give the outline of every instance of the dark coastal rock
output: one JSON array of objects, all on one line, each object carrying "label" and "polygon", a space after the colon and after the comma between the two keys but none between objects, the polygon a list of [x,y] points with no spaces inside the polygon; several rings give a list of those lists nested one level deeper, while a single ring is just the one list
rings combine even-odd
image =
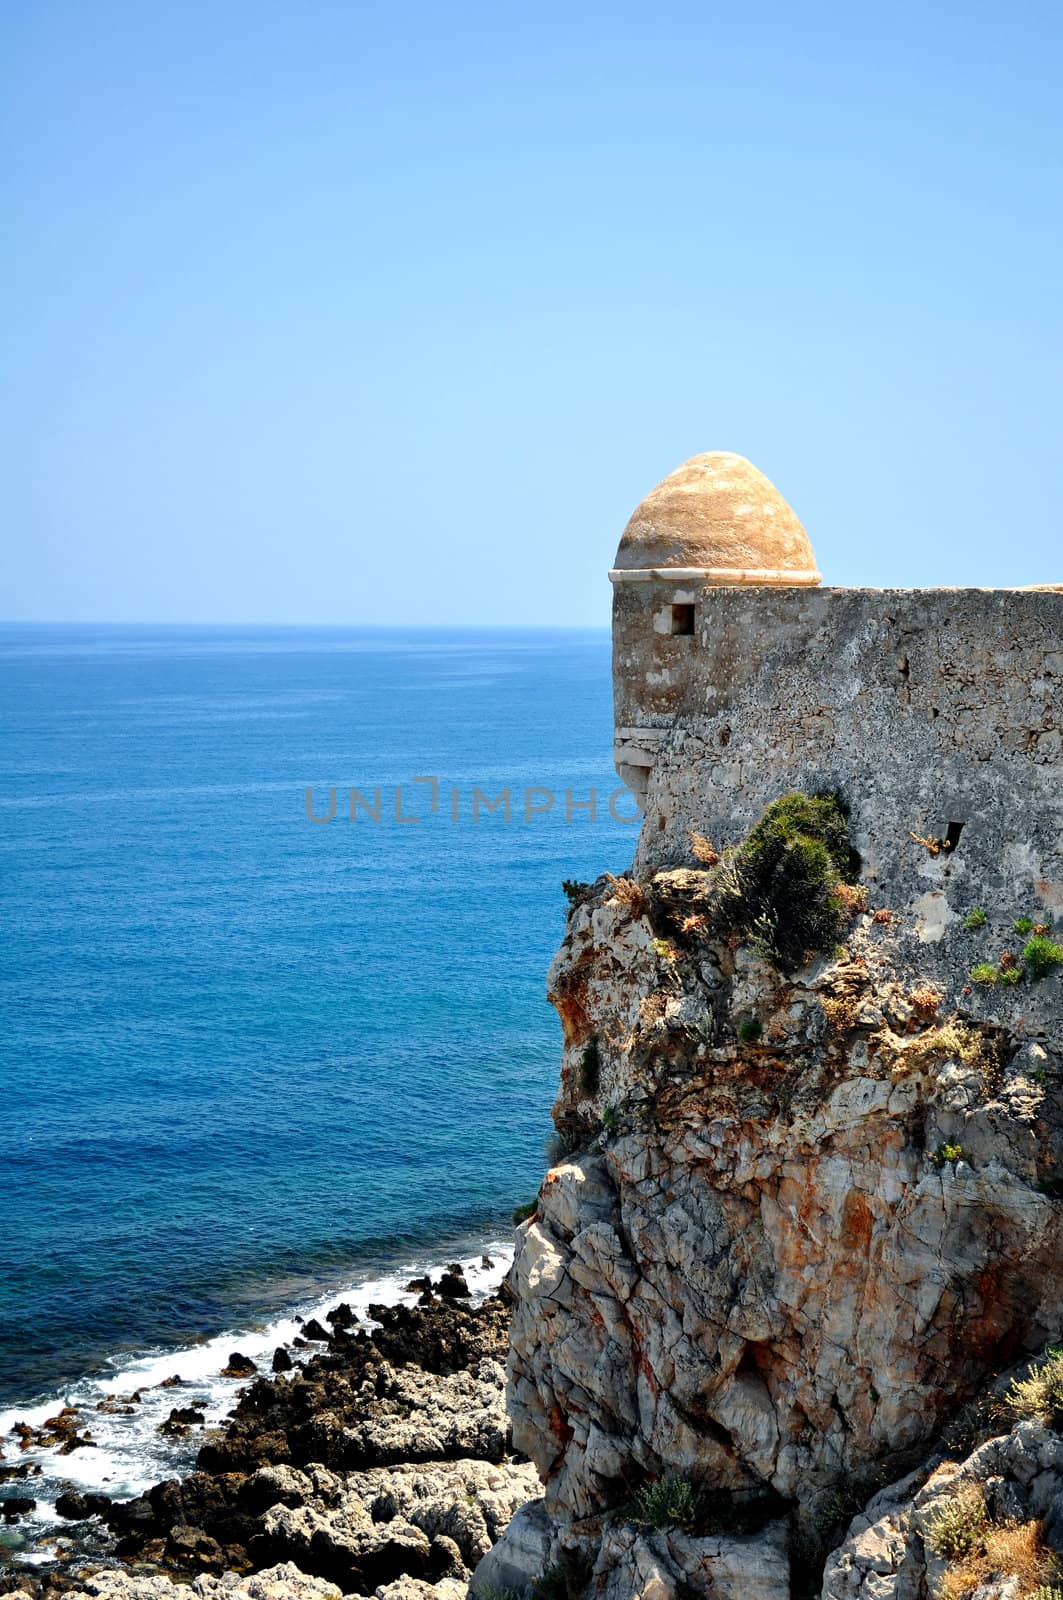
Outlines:
[{"label": "dark coastal rock", "polygon": [[157,1428],[161,1434],[169,1436],[180,1436],[188,1433],[192,1426],[199,1426],[205,1423],[205,1413],[194,1406],[172,1408],[167,1419]]},{"label": "dark coastal rock", "polygon": [[23,1480],[35,1476],[41,1475],[43,1469],[39,1463],[24,1462],[14,1465],[0,1466],[0,1483],[15,1480]]},{"label": "dark coastal rock", "polygon": [[55,1509],[58,1515],[68,1520],[85,1520],[94,1516],[104,1517],[112,1505],[110,1497],[106,1495],[93,1493],[84,1493],[74,1490],[67,1490],[60,1494],[55,1503]]},{"label": "dark coastal rock", "polygon": [[[473,1549],[450,1524],[416,1529],[397,1499],[388,1517],[383,1476],[366,1484],[374,1510],[348,1505],[335,1528],[333,1515],[345,1504],[345,1481],[352,1471],[413,1462],[431,1464],[397,1471],[453,1474],[452,1461],[467,1474],[501,1474],[490,1481],[504,1484],[510,1468],[500,1467],[507,1445],[503,1368],[509,1313],[501,1299],[475,1308],[441,1302],[426,1310],[375,1305],[373,1331],[342,1327],[304,1364],[272,1378],[259,1376],[242,1391],[227,1425],[203,1443],[192,1475],[156,1485],[148,1494],[104,1511],[121,1557],[134,1560],[156,1557],[183,1574],[219,1571],[225,1566],[264,1568],[293,1558],[305,1570],[338,1583],[345,1592],[366,1592],[404,1577],[425,1581],[456,1572],[454,1550]],[[266,1523],[275,1512],[302,1519],[287,1532]],[[465,1515],[470,1490],[452,1488]],[[190,1542],[187,1529],[198,1530],[210,1543]],[[482,1517],[478,1539],[489,1543]]]},{"label": "dark coastal rock", "polygon": [[[286,1599],[339,1600],[330,1583],[346,1595],[382,1592],[392,1600],[460,1600],[473,1565],[495,1540],[516,1507],[537,1492],[533,1470],[508,1463],[503,1370],[509,1312],[499,1297],[477,1307],[442,1300],[425,1309],[374,1306],[371,1330],[338,1305],[330,1333],[300,1368],[280,1349],[288,1367],[273,1377],[257,1376],[240,1392],[228,1423],[203,1440],[194,1473],[158,1483],[147,1493],[121,1504],[68,1487],[58,1499],[58,1515],[91,1525],[79,1538],[110,1539],[110,1545],[80,1546],[133,1565],[84,1573],[74,1585],[35,1570],[0,1588],[0,1594],[23,1590],[28,1600],[55,1600],[69,1586],[107,1600],[183,1600],[191,1581],[200,1600],[283,1593]],[[31,1445],[43,1437],[52,1450],[81,1438],[77,1413],[71,1407],[25,1435]],[[178,1432],[200,1425],[205,1412],[193,1400],[172,1408],[162,1430]],[[236,1575],[250,1571],[283,1574],[283,1590],[265,1590]],[[160,1568],[172,1572],[176,1587],[160,1574]]]},{"label": "dark coastal rock", "polygon": [[432,1293],[432,1286],[430,1276],[426,1275],[409,1280],[405,1286],[405,1292],[415,1294],[428,1293]]},{"label": "dark coastal rock", "polygon": [[37,1502],[34,1498],[23,1496],[9,1496],[0,1500],[0,1513],[5,1523],[14,1523],[22,1516],[31,1513],[36,1507]]},{"label": "dark coastal rock", "polygon": [[225,1554],[218,1542],[200,1529],[187,1524],[178,1524],[170,1530],[165,1549],[167,1559],[179,1567],[193,1572],[219,1572],[224,1570],[226,1562]]},{"label": "dark coastal rock", "polygon": [[292,1371],[295,1364],[288,1352],[283,1346],[278,1346],[274,1351],[271,1364],[273,1373],[280,1373]]},{"label": "dark coastal rock", "polygon": [[309,1341],[327,1343],[330,1337],[329,1333],[317,1319],[312,1318],[302,1324],[302,1336]]},{"label": "dark coastal rock", "polygon": [[75,1431],[68,1434],[63,1438],[63,1442],[59,1445],[57,1453],[61,1455],[69,1455],[79,1448],[90,1447],[96,1443],[93,1437],[88,1431],[79,1434]]},{"label": "dark coastal rock", "polygon": [[184,1381],[180,1375],[174,1375],[162,1381],[157,1387],[162,1388],[173,1388],[183,1386]]},{"label": "dark coastal rock", "polygon": [[357,1316],[348,1303],[340,1303],[327,1313],[327,1320],[334,1329],[350,1328],[358,1321]]},{"label": "dark coastal rock", "polygon": [[227,1364],[222,1370],[222,1376],[240,1378],[254,1375],[257,1370],[255,1361],[238,1351],[230,1353]]},{"label": "dark coastal rock", "polygon": [[450,1267],[441,1276],[436,1285],[436,1292],[441,1298],[450,1300],[471,1298],[471,1292],[464,1275],[459,1266],[458,1268]]},{"label": "dark coastal rock", "polygon": [[76,1588],[81,1588],[80,1580],[61,1570],[54,1570],[38,1576],[27,1571],[0,1574],[0,1595],[26,1595],[32,1600],[51,1600]]}]

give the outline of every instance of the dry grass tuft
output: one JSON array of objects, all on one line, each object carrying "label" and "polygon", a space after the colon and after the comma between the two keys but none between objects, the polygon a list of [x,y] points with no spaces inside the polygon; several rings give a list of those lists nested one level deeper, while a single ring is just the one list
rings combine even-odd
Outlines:
[{"label": "dry grass tuft", "polygon": [[633,915],[638,916],[643,914],[646,908],[646,896],[641,886],[635,879],[620,877],[607,873],[605,875],[611,887],[611,898],[619,901],[630,908]]},{"label": "dry grass tuft", "polygon": [[917,1013],[924,1019],[930,1019],[936,1015],[940,1006],[942,998],[941,994],[929,984],[923,984],[908,995],[909,1002]]},{"label": "dry grass tuft", "polygon": [[879,908],[874,911],[872,918],[873,922],[881,924],[888,924],[901,919],[890,910],[886,908]]},{"label": "dry grass tuft", "polygon": [[852,916],[867,910],[867,890],[863,884],[843,882],[837,884],[834,892],[837,900],[848,915]]},{"label": "dry grass tuft", "polygon": [[961,1021],[955,1020],[940,1025],[920,1035],[915,1036],[900,1047],[900,1052],[911,1065],[920,1066],[951,1058],[972,1066],[986,1062],[986,1041],[978,1030]]},{"label": "dry grass tuft", "polygon": [[831,1027],[835,1032],[844,1033],[851,1031],[856,1025],[857,1017],[861,1002],[857,996],[848,993],[844,993],[838,996],[821,998],[820,1003]]},{"label": "dry grass tuft", "polygon": [[690,830],[691,852],[697,860],[707,866],[714,866],[718,864],[721,858],[719,853],[708,838],[694,830]]},{"label": "dry grass tuft", "polygon": [[1060,1577],[1059,1564],[1043,1545],[1041,1523],[1037,1521],[989,1524],[980,1539],[947,1570],[941,1586],[941,1600],[967,1600],[979,1588],[993,1580],[1019,1578],[1019,1597],[1031,1597]]},{"label": "dry grass tuft", "polygon": [[1003,1410],[1020,1419],[1047,1418],[1063,1412],[1063,1350],[1050,1349],[1044,1362],[1023,1379],[1015,1379],[1003,1396]]},{"label": "dry grass tuft", "polygon": [[684,917],[680,924],[680,931],[685,936],[700,934],[708,928],[708,919],[703,913],[695,913]]}]

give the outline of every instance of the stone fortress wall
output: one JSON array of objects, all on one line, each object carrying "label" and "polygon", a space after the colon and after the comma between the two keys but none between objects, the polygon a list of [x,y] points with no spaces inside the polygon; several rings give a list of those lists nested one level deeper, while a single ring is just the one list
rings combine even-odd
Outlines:
[{"label": "stone fortress wall", "polygon": [[[851,833],[878,902],[916,907],[920,937],[932,943],[968,908],[1063,917],[1063,591],[1054,588],[1017,590],[953,589],[874,590],[818,588],[811,547],[789,540],[797,580],[789,583],[776,532],[784,515],[804,534],[773,486],[740,458],[704,456],[673,474],[708,464],[693,492],[703,532],[741,529],[743,543],[731,556],[718,537],[698,566],[690,540],[692,496],[653,517],[667,479],[632,517],[614,568],[614,678],[617,770],[646,806],[635,868],[691,859],[691,830],[709,837],[717,848],[741,839],[772,799],[792,788],[837,790],[850,809]],[[671,560],[662,522],[686,538]],[[712,468],[719,459],[727,465],[723,495]]]}]

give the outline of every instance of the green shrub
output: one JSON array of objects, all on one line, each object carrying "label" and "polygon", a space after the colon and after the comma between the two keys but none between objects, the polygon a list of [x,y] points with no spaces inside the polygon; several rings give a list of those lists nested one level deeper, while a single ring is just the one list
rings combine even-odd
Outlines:
[{"label": "green shrub", "polygon": [[615,1106],[606,1106],[602,1113],[602,1127],[608,1131],[614,1131],[619,1125],[619,1116]]},{"label": "green shrub", "polygon": [[1020,966],[1016,966],[1005,969],[1002,969],[1000,973],[1000,982],[1006,986],[1015,986],[1021,983],[1024,978],[1024,969]]},{"label": "green shrub", "polygon": [[581,1088],[585,1094],[593,1096],[597,1094],[600,1084],[600,1052],[598,1035],[592,1035],[584,1047],[580,1059],[579,1075]]},{"label": "green shrub", "polygon": [[860,863],[849,842],[846,816],[836,795],[793,792],[773,802],[734,854],[721,885],[720,910],[723,920],[748,935],[759,951],[783,966],[798,965],[818,950],[832,947],[851,918],[851,909],[838,893],[839,882],[852,882]]},{"label": "green shrub", "polygon": [[934,1515],[927,1528],[927,1537],[935,1553],[950,1561],[966,1555],[981,1539],[988,1524],[988,1515],[980,1491],[970,1490],[948,1503]]},{"label": "green shrub", "polygon": [[564,879],[561,886],[571,908],[575,907],[585,899],[590,892],[592,885],[584,881]]},{"label": "green shrub", "polygon": [[761,1038],[763,1030],[762,1021],[754,1015],[741,1020],[737,1029],[738,1037],[742,1042],[749,1043],[755,1042]]},{"label": "green shrub", "polygon": [[697,1523],[702,1509],[701,1495],[689,1480],[677,1474],[668,1474],[643,1486],[635,1497],[630,1520],[638,1525],[660,1529],[670,1527],[690,1528]]},{"label": "green shrub", "polygon": [[979,907],[975,907],[969,912],[965,920],[965,927],[969,930],[973,931],[982,928],[986,925],[987,919],[985,911]]},{"label": "green shrub", "polygon": [[589,1583],[593,1564],[589,1558],[575,1552],[564,1551],[558,1561],[544,1569],[543,1573],[532,1583],[532,1594],[535,1600],[578,1600]]},{"label": "green shrub", "polygon": [[1063,1412],[1063,1350],[1050,1348],[1043,1363],[1032,1370],[1026,1378],[1013,1380],[1004,1396],[1004,1404],[1011,1413],[1020,1418],[1054,1418]]},{"label": "green shrub", "polygon": [[538,1208],[538,1201],[537,1199],[516,1207],[512,1214],[512,1221],[514,1226],[518,1226],[535,1214]]},{"label": "green shrub", "polygon": [[1013,929],[1016,934],[1024,937],[1032,932],[1034,925],[1033,920],[1027,916],[1021,916],[1014,921],[1013,925]]},{"label": "green shrub", "polygon": [[965,1153],[962,1146],[945,1142],[939,1145],[936,1151],[932,1154],[931,1159],[939,1170],[949,1163],[954,1163],[964,1158]]},{"label": "green shrub", "polygon": [[1038,980],[1043,978],[1056,967],[1063,964],[1063,947],[1046,936],[1039,935],[1030,939],[1023,949],[1023,960],[1027,970],[1033,979]]},{"label": "green shrub", "polygon": [[993,985],[998,982],[1000,974],[996,966],[987,962],[980,962],[973,967],[970,974],[971,982],[982,985]]}]

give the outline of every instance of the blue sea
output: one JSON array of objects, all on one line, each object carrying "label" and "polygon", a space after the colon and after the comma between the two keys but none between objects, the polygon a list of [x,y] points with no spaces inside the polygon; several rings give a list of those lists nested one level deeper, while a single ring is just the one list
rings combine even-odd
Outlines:
[{"label": "blue sea", "polygon": [[410,1265],[464,1254],[474,1267],[484,1244],[504,1263],[510,1210],[536,1191],[557,1073],[560,1027],[545,998],[545,972],[563,931],[562,881],[628,866],[637,828],[612,817],[610,649],[606,632],[7,626],[0,629],[0,1006],[0,1163],[4,1195],[0,1250],[0,1412],[8,1419],[98,1386],[100,1392],[236,1335],[269,1341],[278,1320],[339,1290],[391,1292]]}]

